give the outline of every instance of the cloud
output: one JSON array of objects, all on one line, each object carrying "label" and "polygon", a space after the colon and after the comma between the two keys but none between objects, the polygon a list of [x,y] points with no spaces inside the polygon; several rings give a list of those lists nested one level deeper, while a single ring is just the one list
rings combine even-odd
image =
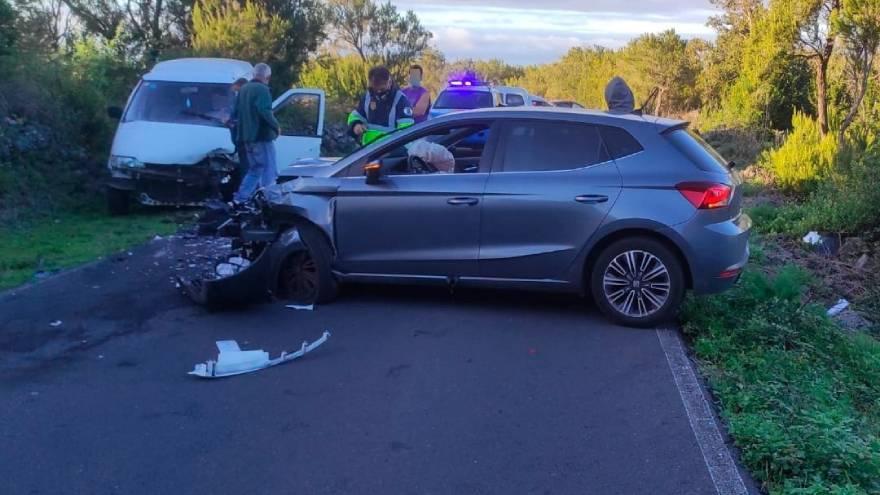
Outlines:
[{"label": "cloud", "polygon": [[541,8],[533,8],[536,2],[519,0],[452,0],[442,5],[433,0],[406,0],[395,2],[400,9],[413,9],[422,21],[435,34],[435,42],[443,52],[452,58],[502,58],[508,62],[524,64],[550,61],[559,57],[572,47],[598,44],[610,47],[618,47],[635,37],[645,33],[674,29],[684,37],[714,38],[714,32],[706,26],[707,18],[715,13],[708,0],[645,0],[638,2],[628,2],[624,0],[545,0],[540,3]]}]

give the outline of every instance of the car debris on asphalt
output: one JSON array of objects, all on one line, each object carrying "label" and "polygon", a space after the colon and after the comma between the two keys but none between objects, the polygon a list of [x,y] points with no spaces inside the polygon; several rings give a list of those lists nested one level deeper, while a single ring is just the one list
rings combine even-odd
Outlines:
[{"label": "car debris on asphalt", "polygon": [[48,324],[52,327],[58,327],[62,325],[62,321],[60,320],[55,320],[51,322]]},{"label": "car debris on asphalt", "polygon": [[310,344],[305,340],[298,351],[291,353],[283,351],[278,358],[270,359],[268,352],[261,350],[263,349],[242,351],[235,340],[216,341],[219,352],[217,360],[209,360],[204,363],[196,364],[193,370],[188,373],[202,378],[217,378],[237,375],[256,371],[288,362],[299,358],[312,351],[324,343],[330,337],[330,332],[325,331],[321,337]]},{"label": "car debris on asphalt", "polygon": [[284,306],[287,308],[297,310],[305,310],[310,311],[314,310],[314,304],[304,305],[289,304],[289,305]]}]

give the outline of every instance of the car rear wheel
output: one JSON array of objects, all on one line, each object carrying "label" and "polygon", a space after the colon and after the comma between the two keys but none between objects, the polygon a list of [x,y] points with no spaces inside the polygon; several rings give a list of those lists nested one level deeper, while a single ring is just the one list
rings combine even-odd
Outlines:
[{"label": "car rear wheel", "polygon": [[615,322],[626,326],[649,327],[666,321],[673,317],[678,310],[685,292],[685,284],[683,270],[680,260],[669,248],[657,240],[645,237],[634,237],[617,241],[605,248],[598,257],[590,275],[592,293],[597,305],[602,312]]},{"label": "car rear wheel", "polygon": [[282,263],[279,273],[279,296],[295,304],[303,305],[325,303],[335,298],[338,292],[338,283],[333,275],[331,265],[332,251],[328,243],[320,232],[313,226],[305,224],[297,227],[306,249],[293,252],[286,257]]}]

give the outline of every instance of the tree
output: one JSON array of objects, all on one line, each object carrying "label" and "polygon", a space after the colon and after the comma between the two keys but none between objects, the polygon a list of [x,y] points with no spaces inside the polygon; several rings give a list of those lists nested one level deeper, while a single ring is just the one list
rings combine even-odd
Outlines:
[{"label": "tree", "polygon": [[847,130],[855,118],[867,92],[876,54],[880,45],[880,3],[876,0],[844,0],[843,8],[837,20],[836,26],[844,43],[848,78],[852,86],[850,107],[839,129],[839,141],[843,141]]},{"label": "tree", "polygon": [[[815,67],[816,99],[817,118],[822,135],[827,134],[829,129],[828,108],[828,68],[834,49],[837,32],[834,21],[840,9],[840,0],[801,0],[805,5],[801,6],[799,2],[795,2],[792,14],[795,18],[794,22],[799,24],[797,44],[804,57],[813,61]],[[785,5],[784,1],[779,5]]]},{"label": "tree", "polygon": [[479,78],[484,81],[500,85],[505,85],[523,76],[526,73],[522,67],[509,64],[500,59],[479,60],[471,59],[461,59],[447,65],[442,76],[445,81],[454,75],[470,71],[476,73]]},{"label": "tree", "polygon": [[66,5],[82,24],[87,32],[99,35],[106,40],[113,40],[119,32],[119,28],[126,18],[126,13],[122,4],[114,0],[64,0]]},{"label": "tree", "polygon": [[233,0],[199,0],[195,5],[192,15],[193,31],[192,46],[199,54],[213,56],[227,56],[253,61],[264,61],[276,67],[285,58],[284,47],[281,40],[290,26],[288,21],[270,13],[261,4],[248,0],[242,5]]},{"label": "tree", "polygon": [[403,78],[411,64],[428,48],[432,34],[422,26],[416,14],[410,10],[401,15],[391,2],[379,5],[370,0],[331,0],[329,7],[331,24],[339,41],[347,48],[358,54],[365,64],[385,64],[396,78]]},{"label": "tree", "polygon": [[15,0],[15,7],[19,14],[17,22],[18,29],[23,35],[23,43],[31,49],[48,50],[52,51],[57,50],[70,35],[72,28],[72,15],[62,0]]},{"label": "tree", "polygon": [[370,24],[376,15],[377,5],[370,0],[330,0],[329,5],[329,17],[339,41],[355,51],[365,63],[368,62],[367,46],[370,27]]},{"label": "tree", "polygon": [[315,0],[244,0],[243,4],[235,0],[200,0],[193,9],[192,20],[192,43],[194,51],[203,55],[233,57],[254,62],[267,62],[272,68],[273,74],[271,84],[276,93],[288,88],[296,79],[309,53],[316,49],[322,35],[321,28],[324,17],[323,8]]},{"label": "tree", "polygon": [[421,55],[416,61],[423,69],[423,76],[422,85],[434,95],[437,95],[445,86],[447,82],[447,62],[445,56],[437,48],[429,47],[423,51]]},{"label": "tree", "polygon": [[283,55],[277,65],[273,65],[273,87],[287,89],[297,80],[300,70],[307,63],[309,55],[314,53],[325,38],[325,34],[327,23],[327,10],[322,0],[259,0],[270,14],[277,16],[288,21],[288,29],[283,32],[279,42],[283,48]]},{"label": "tree", "polygon": [[11,5],[5,0],[0,0],[0,56],[9,55],[14,49],[14,45],[17,38],[17,33],[15,25],[16,19],[16,14]]},{"label": "tree", "polygon": [[299,81],[302,86],[322,88],[326,93],[328,101],[339,107],[337,110],[346,112],[351,109],[362,95],[367,82],[367,67],[359,56],[355,54],[344,56],[334,56],[325,54],[309,62],[300,75]]},{"label": "tree", "polygon": [[643,94],[650,92],[652,88],[657,88],[657,94],[652,113],[664,115],[686,111],[697,107],[699,102],[695,89],[699,66],[695,53],[688,50],[686,41],[673,30],[668,30],[658,34],[645,34],[628,43],[622,51],[622,58],[626,77],[631,86],[639,90]]},{"label": "tree", "polygon": [[720,107],[725,92],[738,77],[742,63],[743,53],[747,43],[761,18],[766,14],[766,8],[762,0],[712,0],[713,4],[722,11],[719,15],[711,17],[707,24],[718,32],[713,46],[702,55],[702,68],[698,82],[698,88],[704,107],[715,110]]}]

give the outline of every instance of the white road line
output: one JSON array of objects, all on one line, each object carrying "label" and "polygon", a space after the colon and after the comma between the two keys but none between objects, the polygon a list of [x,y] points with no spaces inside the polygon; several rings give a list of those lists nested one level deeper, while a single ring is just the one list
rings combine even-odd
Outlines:
[{"label": "white road line", "polygon": [[748,491],[733,459],[723,440],[711,410],[689,361],[683,349],[681,341],[676,331],[665,329],[657,329],[656,332],[682,400],[692,430],[703,455],[704,461],[719,495],[748,495]]}]

